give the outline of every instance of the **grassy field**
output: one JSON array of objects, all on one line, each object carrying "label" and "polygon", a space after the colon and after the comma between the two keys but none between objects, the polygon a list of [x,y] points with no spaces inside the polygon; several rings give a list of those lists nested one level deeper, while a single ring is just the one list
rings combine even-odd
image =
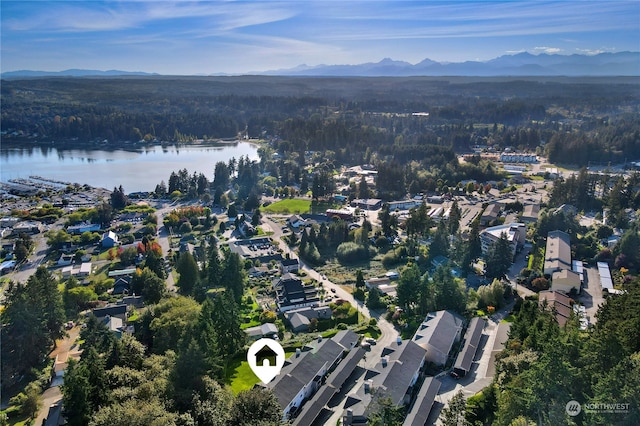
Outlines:
[{"label": "grassy field", "polygon": [[284,199],[273,203],[266,207],[263,207],[263,210],[268,213],[279,214],[298,213],[296,214],[306,213],[310,212],[311,206],[311,200],[301,199]]},{"label": "grassy field", "polygon": [[[227,369],[227,382],[234,393],[237,394],[244,390],[249,390],[260,381],[254,374],[244,356],[242,356],[232,360]],[[295,348],[285,348],[285,357],[288,358],[295,353]]]}]

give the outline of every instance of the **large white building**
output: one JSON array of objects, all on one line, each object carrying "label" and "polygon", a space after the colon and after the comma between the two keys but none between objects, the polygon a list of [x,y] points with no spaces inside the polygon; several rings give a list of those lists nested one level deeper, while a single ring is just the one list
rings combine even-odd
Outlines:
[{"label": "large white building", "polygon": [[523,247],[526,239],[526,225],[522,223],[510,223],[502,225],[487,228],[481,231],[480,235],[482,251],[483,256],[486,256],[491,245],[500,239],[503,234],[505,235],[510,244],[513,256],[515,256],[516,252]]}]

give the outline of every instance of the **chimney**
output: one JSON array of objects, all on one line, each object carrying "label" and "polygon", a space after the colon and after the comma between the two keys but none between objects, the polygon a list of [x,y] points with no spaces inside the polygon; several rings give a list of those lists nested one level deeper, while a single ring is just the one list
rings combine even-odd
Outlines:
[{"label": "chimney", "polygon": [[371,379],[367,380],[365,380],[364,385],[364,387],[365,393],[369,393],[371,392],[373,387],[373,383]]},{"label": "chimney", "polygon": [[346,426],[351,426],[353,422],[353,413],[351,409],[347,409],[345,414],[343,417],[343,425]]}]

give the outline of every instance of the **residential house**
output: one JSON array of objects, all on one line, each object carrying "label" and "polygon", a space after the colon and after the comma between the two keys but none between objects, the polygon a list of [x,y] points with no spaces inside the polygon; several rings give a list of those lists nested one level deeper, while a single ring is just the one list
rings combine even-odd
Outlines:
[{"label": "residential house", "polygon": [[304,227],[306,223],[305,219],[304,219],[300,216],[296,214],[291,216],[287,219],[287,224],[292,227],[296,229],[300,227]]},{"label": "residential house", "polygon": [[[283,410],[283,421],[289,420],[297,414],[303,404],[322,387],[327,375],[336,369],[346,355],[355,345],[359,339],[358,335],[351,330],[342,330],[330,339],[324,339],[320,337],[305,347],[298,353],[287,360],[281,372],[273,381],[266,385],[274,394]],[[358,363],[348,363],[353,370]],[[358,351],[359,354],[364,355],[364,351]]]},{"label": "residential house", "polygon": [[247,328],[244,330],[250,340],[256,340],[262,338],[267,338],[278,339],[278,329],[276,325],[272,323],[266,323],[258,326]]},{"label": "residential house", "polygon": [[306,426],[316,424],[318,418],[334,395],[340,392],[345,383],[350,383],[347,379],[352,376],[355,369],[358,364],[363,358],[365,354],[365,349],[359,345],[357,348],[352,349],[328,376],[325,381],[325,385],[303,405],[302,409],[293,422],[293,426]]},{"label": "residential house", "polygon": [[0,228],[11,228],[17,224],[20,220],[19,218],[10,216],[0,217]]},{"label": "residential house", "polygon": [[383,277],[376,277],[365,280],[365,286],[369,289],[376,289],[383,295],[394,297],[397,295],[397,284],[391,282],[391,278],[387,276]]},{"label": "residential house", "polygon": [[107,231],[107,232],[103,234],[102,240],[101,243],[102,247],[106,248],[110,248],[116,246],[118,243],[118,238],[116,234],[112,231]]},{"label": "residential house", "polygon": [[265,266],[261,266],[255,267],[256,266],[252,267],[248,270],[248,276],[251,278],[257,278],[262,277],[268,274],[269,272],[269,268]]},{"label": "residential house", "polygon": [[46,419],[43,424],[43,426],[60,426],[68,424],[62,413],[63,411],[62,399],[60,401],[50,406],[48,412]]},{"label": "residential house", "polygon": [[299,313],[294,313],[287,316],[292,331],[295,333],[305,332],[309,330],[310,320],[309,318]]},{"label": "residential house", "polygon": [[328,306],[319,306],[317,307],[306,307],[298,309],[290,310],[284,313],[285,318],[291,326],[293,332],[303,332],[307,331],[311,319],[330,319],[332,315],[332,309]]},{"label": "residential house", "polygon": [[479,317],[474,317],[471,320],[465,334],[464,345],[458,354],[454,367],[454,372],[461,377],[465,376],[470,370],[482,336],[482,332],[487,323],[487,320]]},{"label": "residential house", "polygon": [[87,277],[91,274],[92,268],[92,263],[90,262],[83,262],[80,267],[78,271],[77,275],[79,278],[83,278]]},{"label": "residential house", "polygon": [[537,222],[539,216],[540,206],[539,204],[525,204],[524,207],[523,212],[520,216],[520,220],[525,223],[533,223]]},{"label": "residential house", "polygon": [[180,243],[179,252],[181,254],[187,252],[191,254],[193,257],[195,250],[195,245],[189,242],[182,242]]},{"label": "residential house", "polygon": [[296,258],[286,258],[281,260],[280,265],[280,271],[282,274],[291,273],[297,273],[299,269],[300,263],[298,259]]},{"label": "residential house", "polygon": [[72,264],[74,260],[74,255],[68,254],[62,254],[58,260],[57,263],[58,266],[65,266],[72,265]]},{"label": "residential house", "polygon": [[93,315],[100,320],[105,317],[119,318],[123,321],[127,319],[128,305],[122,304],[110,304],[103,307],[93,309],[92,312]]},{"label": "residential house", "polygon": [[126,328],[122,319],[118,317],[112,317],[108,315],[100,318],[100,322],[104,324],[108,330],[112,332],[117,338],[121,338],[123,333],[126,332]]},{"label": "residential house", "polygon": [[540,308],[549,310],[554,313],[556,320],[561,327],[565,325],[571,315],[572,307],[572,300],[570,297],[563,293],[551,290],[539,291],[539,297],[538,304]]},{"label": "residential house", "polygon": [[572,262],[570,242],[570,236],[566,233],[559,230],[551,231],[547,235],[544,265],[543,273],[547,275],[552,275],[553,272],[572,269]]},{"label": "residential house", "polygon": [[441,382],[437,378],[431,377],[426,377],[423,382],[415,398],[415,402],[408,413],[403,424],[406,426],[424,426],[427,422],[431,413],[432,408],[441,386]]},{"label": "residential house", "polygon": [[109,271],[108,273],[108,277],[110,278],[114,278],[122,276],[127,276],[127,275],[131,276],[136,272],[136,268],[126,268],[128,269],[124,269]]},{"label": "residential house", "polygon": [[502,207],[499,203],[495,203],[487,206],[483,212],[480,218],[480,226],[488,226],[489,224],[497,219],[500,213]]},{"label": "residential house", "polygon": [[276,294],[276,302],[280,312],[285,312],[294,309],[309,306],[313,306],[319,303],[318,291],[312,284],[304,284],[302,280],[294,274],[287,273],[273,281],[273,289]]},{"label": "residential house", "polygon": [[128,296],[123,297],[123,298],[115,303],[118,305],[122,305],[131,306],[135,308],[140,308],[144,307],[144,300],[143,296],[138,296],[134,295]]},{"label": "residential house", "polygon": [[412,397],[415,393],[416,387],[420,386],[418,393],[423,399],[416,399],[414,406],[422,407],[419,414],[411,410],[408,424],[418,424],[411,420],[418,416],[428,416],[440,383],[436,378],[426,378],[421,387],[419,382],[425,362],[426,350],[413,341],[399,341],[383,349],[383,356],[373,369],[367,370],[362,384],[348,395],[343,416],[342,424],[347,426],[368,424],[369,418],[378,409],[378,399],[383,398],[388,398],[394,407],[412,406]]},{"label": "residential house", "polygon": [[249,222],[245,221],[241,221],[238,225],[237,228],[241,235],[245,238],[249,238],[257,234],[256,228]]},{"label": "residential house", "polygon": [[412,340],[421,347],[427,351],[425,358],[430,362],[436,365],[441,366],[445,365],[449,354],[455,342],[460,339],[463,323],[463,319],[457,314],[452,311],[446,310],[433,312],[428,314],[423,322],[421,323]]},{"label": "residential house", "polygon": [[114,295],[129,294],[130,288],[131,276],[122,276],[117,278],[112,289],[111,290],[111,294]]},{"label": "residential house", "polygon": [[559,271],[555,271],[552,273],[551,286],[551,290],[556,291],[560,291],[569,294],[572,290],[579,294],[581,286],[580,278],[579,274],[569,269],[564,269]]}]

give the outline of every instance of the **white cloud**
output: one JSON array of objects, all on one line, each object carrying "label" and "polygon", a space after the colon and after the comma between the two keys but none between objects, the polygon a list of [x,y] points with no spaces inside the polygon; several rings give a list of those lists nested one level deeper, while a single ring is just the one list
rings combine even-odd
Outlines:
[{"label": "white cloud", "polygon": [[555,54],[559,53],[563,51],[563,49],[555,47],[552,47],[543,46],[539,47],[534,47],[534,52],[538,53]]},{"label": "white cloud", "polygon": [[576,51],[582,54],[591,55],[596,55],[598,54],[617,51],[617,49],[616,48],[608,47],[602,47],[604,48],[592,49],[588,49],[576,48]]}]

